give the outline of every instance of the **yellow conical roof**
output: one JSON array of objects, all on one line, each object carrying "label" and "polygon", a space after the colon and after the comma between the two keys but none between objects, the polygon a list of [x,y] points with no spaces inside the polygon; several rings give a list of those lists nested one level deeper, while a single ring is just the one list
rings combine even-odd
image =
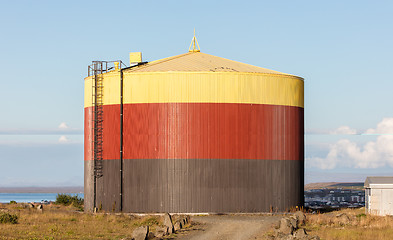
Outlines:
[{"label": "yellow conical roof", "polygon": [[263,68],[219,57],[200,52],[189,52],[184,54],[179,55],[154,61],[138,66],[131,68],[125,71],[136,72],[169,72],[173,71],[184,72],[240,72],[257,73],[274,74],[294,76],[276,71]]}]

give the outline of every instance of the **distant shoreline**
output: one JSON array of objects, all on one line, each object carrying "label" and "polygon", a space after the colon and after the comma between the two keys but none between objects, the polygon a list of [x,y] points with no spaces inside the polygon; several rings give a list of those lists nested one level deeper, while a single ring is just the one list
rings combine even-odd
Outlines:
[{"label": "distant shoreline", "polygon": [[[0,193],[76,193],[76,194],[80,193],[84,193],[84,186],[70,186],[68,187],[0,187]],[[310,183],[305,185],[304,188],[306,190],[312,189],[329,188],[335,188],[339,187],[344,188],[363,188],[364,182],[320,182],[318,183]]]},{"label": "distant shoreline", "polygon": [[84,190],[83,186],[73,186],[71,187],[0,187],[0,193],[82,193],[85,191]]}]

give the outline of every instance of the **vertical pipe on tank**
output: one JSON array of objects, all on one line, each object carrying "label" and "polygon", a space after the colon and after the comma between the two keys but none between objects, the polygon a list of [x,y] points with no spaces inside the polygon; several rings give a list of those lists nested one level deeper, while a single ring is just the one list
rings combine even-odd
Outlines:
[{"label": "vertical pipe on tank", "polygon": [[96,132],[97,108],[97,82],[97,73],[96,69],[98,68],[98,63],[93,63],[95,64],[93,68],[94,70],[94,80],[92,81],[94,84],[94,103],[92,108],[93,110],[93,135],[94,133],[93,140],[94,141],[93,144],[93,170],[93,211],[95,211],[96,207],[96,195],[97,189],[96,172],[95,167],[96,169],[96,147],[95,143],[97,139],[96,138]]},{"label": "vertical pipe on tank", "polygon": [[120,207],[120,212],[122,212],[123,206],[123,70],[120,63]]}]

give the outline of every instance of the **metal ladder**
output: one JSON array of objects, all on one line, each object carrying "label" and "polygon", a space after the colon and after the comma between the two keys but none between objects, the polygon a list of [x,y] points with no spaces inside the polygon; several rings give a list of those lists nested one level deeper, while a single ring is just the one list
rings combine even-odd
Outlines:
[{"label": "metal ladder", "polygon": [[[122,61],[118,60],[119,61],[93,61],[91,65],[88,66],[88,76],[92,76],[92,122],[93,124],[92,131],[94,135],[91,142],[92,151],[93,169],[93,179],[94,184],[93,191],[93,206],[94,212],[97,208],[97,179],[103,177],[103,117],[104,113],[103,108],[104,100],[103,102],[104,82],[104,73],[105,73],[113,69],[120,71],[121,78],[122,80],[122,72],[121,70],[123,66],[126,67]],[[109,67],[109,65],[116,65],[113,67]],[[121,175],[121,185],[122,183],[122,173]]]},{"label": "metal ladder", "polygon": [[103,82],[103,73],[107,71],[107,62],[101,61],[93,61],[92,65],[89,68],[89,72],[92,76],[92,93],[93,115],[93,134],[94,134],[92,143],[93,151],[92,151],[94,163],[94,177],[99,178],[103,176],[103,91],[104,87]]}]

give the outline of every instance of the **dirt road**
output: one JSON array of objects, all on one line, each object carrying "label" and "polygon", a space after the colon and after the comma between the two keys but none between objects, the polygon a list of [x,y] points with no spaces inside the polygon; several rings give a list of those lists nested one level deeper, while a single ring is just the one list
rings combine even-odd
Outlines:
[{"label": "dirt road", "polygon": [[270,228],[272,224],[277,222],[283,216],[246,215],[210,215],[206,216],[192,216],[191,219],[194,225],[190,230],[187,230],[178,235],[176,239],[183,240],[237,240],[260,239],[263,239],[263,234]]}]

